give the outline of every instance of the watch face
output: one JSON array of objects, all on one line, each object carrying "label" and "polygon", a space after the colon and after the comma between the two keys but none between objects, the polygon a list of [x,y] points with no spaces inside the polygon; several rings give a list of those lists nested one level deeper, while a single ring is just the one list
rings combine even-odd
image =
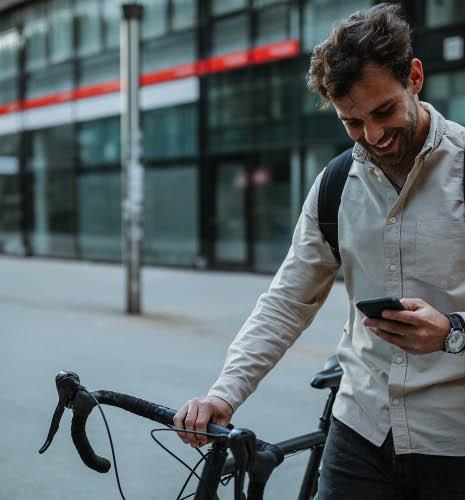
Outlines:
[{"label": "watch face", "polygon": [[451,330],[448,340],[448,351],[452,353],[457,353],[463,350],[465,346],[465,333],[460,330]]}]

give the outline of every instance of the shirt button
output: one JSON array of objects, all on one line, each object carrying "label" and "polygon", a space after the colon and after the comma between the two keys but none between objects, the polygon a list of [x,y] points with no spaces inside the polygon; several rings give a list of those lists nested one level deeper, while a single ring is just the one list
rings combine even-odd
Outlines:
[{"label": "shirt button", "polygon": [[394,399],[393,398],[392,403],[394,406],[398,406],[400,404],[400,400],[398,399]]},{"label": "shirt button", "polygon": [[402,364],[403,363],[403,359],[402,356],[398,356],[395,358],[395,362],[398,364]]},{"label": "shirt button", "polygon": [[397,221],[396,217],[392,217],[389,219],[389,223],[391,224],[395,224]]},{"label": "shirt button", "polygon": [[395,264],[391,264],[390,266],[390,270],[393,271],[395,271],[397,267],[396,266]]}]

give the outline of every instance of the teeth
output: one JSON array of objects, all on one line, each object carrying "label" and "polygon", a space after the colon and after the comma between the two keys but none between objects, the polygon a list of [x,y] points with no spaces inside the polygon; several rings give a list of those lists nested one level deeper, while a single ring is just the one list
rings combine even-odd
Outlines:
[{"label": "teeth", "polygon": [[393,140],[394,136],[393,134],[389,140],[382,144],[380,144],[376,147],[381,148],[385,148],[390,145]]}]

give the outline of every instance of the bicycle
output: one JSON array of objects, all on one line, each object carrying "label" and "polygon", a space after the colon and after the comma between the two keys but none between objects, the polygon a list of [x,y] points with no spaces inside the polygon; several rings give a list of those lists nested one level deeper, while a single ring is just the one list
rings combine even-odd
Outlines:
[{"label": "bicycle", "polygon": [[[267,443],[256,438],[252,431],[245,429],[235,429],[232,425],[225,427],[210,423],[206,434],[213,442],[211,449],[205,454],[197,450],[203,456],[192,469],[175,456],[191,471],[178,496],[179,500],[192,476],[196,476],[199,480],[194,496],[194,500],[218,500],[217,493],[219,486],[234,478],[234,500],[262,500],[266,484],[274,469],[283,462],[284,458],[300,451],[311,450],[301,485],[298,500],[311,500],[316,498],[321,458],[329,429],[331,413],[342,375],[342,370],[335,355],[327,360],[322,370],[312,378],[311,387],[319,389],[330,389],[319,423],[318,430],[274,444]],[[49,448],[58,429],[61,418],[66,407],[73,410],[71,433],[73,442],[84,464],[100,473],[108,472],[112,464],[106,459],[95,454],[86,436],[85,428],[88,416],[96,405],[101,412],[109,435],[116,477],[121,497],[125,499],[119,480],[111,435],[100,404],[115,406],[166,426],[174,432],[173,419],[176,411],[164,406],[123,394],[105,390],[90,392],[80,384],[79,376],[72,372],[61,372],[55,377],[59,399],[58,404],[53,415],[46,441],[38,452],[42,454]],[[246,472],[249,477],[247,496],[243,492]],[[151,434],[155,441],[171,454],[154,436],[154,432],[161,429],[154,429]],[[200,477],[195,471],[205,461]],[[233,454],[228,458],[227,449]]]}]

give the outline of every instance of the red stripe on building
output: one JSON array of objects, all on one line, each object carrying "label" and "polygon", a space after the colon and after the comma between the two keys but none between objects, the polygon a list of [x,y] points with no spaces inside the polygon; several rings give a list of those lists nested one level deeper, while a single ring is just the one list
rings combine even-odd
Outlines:
[{"label": "red stripe on building", "polygon": [[[147,86],[193,76],[198,76],[236,69],[253,65],[296,56],[300,53],[300,44],[298,40],[288,40],[276,43],[244,51],[241,51],[213,57],[195,62],[176,66],[171,68],[143,74],[140,78],[140,86]],[[69,91],[65,91],[50,95],[32,99],[0,105],[0,116],[21,110],[33,109],[50,105],[112,93],[120,91],[120,80],[118,79]]]}]

